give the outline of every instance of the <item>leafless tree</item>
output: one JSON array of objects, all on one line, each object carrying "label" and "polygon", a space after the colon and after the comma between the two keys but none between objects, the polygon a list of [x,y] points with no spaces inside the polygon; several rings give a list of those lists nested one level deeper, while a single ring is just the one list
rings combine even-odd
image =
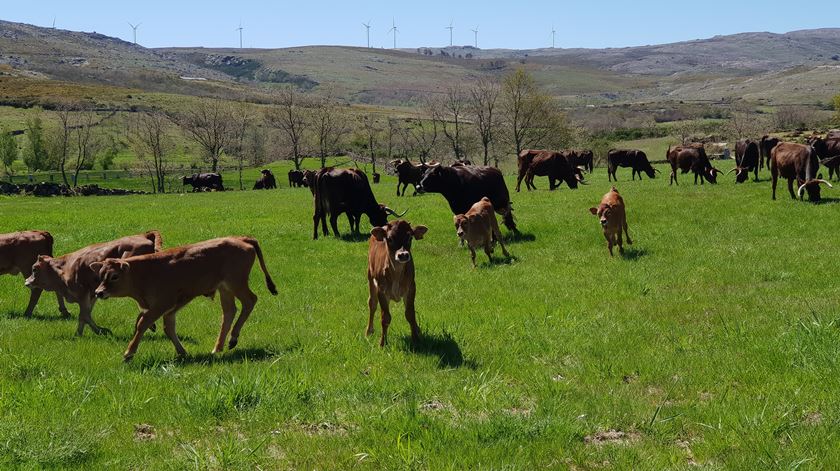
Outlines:
[{"label": "leafless tree", "polygon": [[303,157],[302,148],[306,134],[310,125],[307,115],[306,101],[301,93],[295,87],[288,87],[280,91],[276,105],[266,114],[266,121],[269,125],[282,131],[286,138],[291,149],[291,154],[296,169],[300,170]]},{"label": "leafless tree", "polygon": [[464,121],[466,117],[468,108],[468,102],[467,97],[460,85],[454,85],[447,88],[443,94],[432,101],[432,112],[439,122],[441,130],[451,146],[455,159],[460,159],[464,157],[464,148],[462,140],[462,129],[465,125]]},{"label": "leafless tree", "polygon": [[469,101],[469,109],[476,132],[483,148],[483,164],[486,166],[490,164],[490,151],[498,125],[497,103],[500,92],[500,87],[493,81],[486,79],[480,79],[470,88]]},{"label": "leafless tree", "polygon": [[377,139],[380,132],[380,126],[373,114],[364,114],[359,116],[359,129],[365,140],[365,145],[367,148],[372,166],[372,172],[376,174],[376,153]]},{"label": "leafless tree", "polygon": [[152,180],[152,187],[155,192],[162,193],[166,191],[165,183],[169,164],[167,158],[173,147],[173,143],[167,132],[170,124],[169,120],[163,112],[149,111],[138,115],[130,125],[129,139],[139,159],[148,172]]},{"label": "leafless tree", "polygon": [[59,127],[53,136],[51,148],[52,154],[60,171],[64,184],[69,186],[69,182],[66,173],[66,167],[71,149],[71,143],[74,124],[73,119],[75,107],[70,104],[65,103],[58,106],[55,114],[57,118]]},{"label": "leafless tree", "polygon": [[439,123],[435,116],[433,115],[428,118],[416,118],[410,119],[404,129],[405,137],[404,141],[413,154],[417,155],[420,162],[424,163],[428,160],[438,141],[439,129]]},{"label": "leafless tree", "polygon": [[313,103],[312,122],[313,133],[317,143],[322,168],[326,167],[326,157],[334,153],[342,139],[349,131],[346,118],[341,110],[334,101],[332,91],[327,91],[326,95],[319,98]]},{"label": "leafless tree", "polygon": [[78,113],[79,123],[75,133],[75,146],[76,150],[75,159],[73,163],[74,174],[73,179],[73,185],[78,187],[78,177],[82,169],[89,169],[93,166],[96,154],[102,146],[101,136],[97,133],[95,128],[99,124],[97,119],[98,117],[95,110],[87,108],[83,108]]},{"label": "leafless tree", "polygon": [[401,131],[400,120],[390,117],[387,120],[387,125],[383,131],[384,135],[386,159],[387,161],[391,161],[397,149]]},{"label": "leafless tree", "polygon": [[245,103],[240,103],[234,108],[231,113],[233,121],[231,128],[232,136],[230,153],[236,157],[239,179],[240,190],[244,190],[243,177],[243,171],[245,164],[247,152],[247,146],[246,146],[248,134],[253,126],[255,117],[250,108]]},{"label": "leafless tree", "polygon": [[222,100],[212,99],[203,99],[191,106],[184,112],[173,116],[173,120],[182,128],[188,138],[201,148],[206,161],[211,164],[213,173],[218,171],[218,163],[224,151],[231,143],[234,137],[232,131],[233,121],[230,105]]}]

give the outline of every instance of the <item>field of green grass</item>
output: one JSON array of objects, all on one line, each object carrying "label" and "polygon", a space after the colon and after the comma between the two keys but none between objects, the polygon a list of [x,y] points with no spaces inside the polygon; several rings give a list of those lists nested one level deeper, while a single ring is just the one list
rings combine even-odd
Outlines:
[{"label": "field of green grass", "polygon": [[119,236],[158,228],[167,247],[225,235],[252,235],[260,241],[280,296],[270,296],[257,269],[250,283],[260,299],[234,350],[209,357],[222,318],[218,300],[197,299],[179,313],[178,333],[191,356],[179,361],[164,332],[148,333],[132,363],[121,363],[138,309],[131,299],[100,301],[92,312],[98,324],[113,329],[113,335],[74,337],[76,321],[59,319],[54,297],[44,295],[32,319],[21,318],[28,296],[21,277],[0,276],[0,468],[175,469],[687,469],[696,464],[709,469],[836,469],[840,464],[840,339],[836,256],[831,244],[840,229],[840,190],[824,190],[825,204],[790,201],[783,188],[779,201],[771,201],[767,171],[762,182],[736,186],[730,174],[721,185],[694,186],[686,176],[673,188],[665,178],[631,182],[629,171],[620,169],[618,188],[626,199],[632,244],[623,256],[609,257],[598,222],[588,211],[609,188],[604,170],[598,168],[586,187],[548,192],[546,179],[537,179],[539,191],[513,194],[515,213],[523,236],[509,242],[512,260],[479,258],[479,268],[471,268],[468,249],[458,247],[449,209],[441,195],[395,198],[395,181],[390,176],[374,187],[379,201],[408,212],[406,220],[430,227],[427,237],[414,243],[418,287],[417,308],[423,341],[412,348],[402,306],[396,305],[386,348],[378,348],[378,334],[365,338],[367,243],[359,238],[312,240],[312,199],[308,189],[288,189],[284,167],[275,168],[283,188],[277,191],[47,199],[0,197],[1,232],[40,228],[53,233],[58,254]]}]

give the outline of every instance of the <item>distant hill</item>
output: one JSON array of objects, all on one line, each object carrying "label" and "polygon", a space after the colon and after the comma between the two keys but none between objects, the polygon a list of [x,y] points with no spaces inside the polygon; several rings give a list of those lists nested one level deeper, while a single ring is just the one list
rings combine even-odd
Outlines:
[{"label": "distant hill", "polygon": [[275,49],[146,48],[100,34],[65,31],[0,21],[0,79],[5,76],[130,88],[154,92],[260,99],[274,87],[291,85],[318,93],[328,88],[337,96],[351,103],[411,106],[430,92],[477,77],[498,77],[518,67],[526,67],[547,90],[568,106],[613,103],[673,101],[677,100],[722,101],[745,98],[772,103],[812,103],[825,101],[840,89],[840,28],[799,31],[784,34],[746,33],[663,45],[602,49],[483,50],[471,47],[427,48],[392,50],[331,46],[315,46]]}]

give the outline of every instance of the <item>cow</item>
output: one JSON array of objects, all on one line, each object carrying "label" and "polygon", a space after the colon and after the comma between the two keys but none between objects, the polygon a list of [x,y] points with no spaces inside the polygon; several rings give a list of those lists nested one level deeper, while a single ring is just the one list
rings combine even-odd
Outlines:
[{"label": "cow", "polygon": [[626,240],[628,245],[633,245],[629,235],[626,219],[625,206],[623,199],[614,185],[609,192],[605,194],[597,208],[593,207],[589,209],[592,215],[596,215],[599,219],[608,247],[611,256],[613,256],[613,246],[618,245],[620,254],[624,252],[622,242],[622,232]]},{"label": "cow", "polygon": [[493,167],[477,166],[466,166],[448,167],[437,165],[428,170],[421,181],[420,186],[421,190],[428,193],[440,193],[447,201],[453,214],[464,214],[477,202],[483,197],[488,197],[497,213],[503,215],[503,222],[508,229],[514,232],[518,232],[513,216],[511,203],[508,189],[501,171]]},{"label": "cow", "polygon": [[[546,150],[524,149],[518,154],[517,158],[518,176],[515,191],[519,193],[522,180],[525,178],[533,160],[536,156],[542,153],[551,152]],[[530,189],[530,187],[526,183],[526,189]]]},{"label": "cow", "polygon": [[[828,138],[824,139],[818,136],[814,136],[807,141],[812,146],[821,162],[826,161],[834,157],[840,156],[840,137],[834,138]],[[836,166],[832,165],[833,168],[830,167],[830,178],[834,173]],[[832,164],[835,161],[831,161]]]},{"label": "cow", "polygon": [[[229,350],[237,345],[241,329],[251,313],[257,301],[257,297],[249,287],[249,276],[256,258],[264,275],[267,288],[272,295],[277,295],[277,289],[266,267],[262,251],[257,240],[249,237],[224,237],[175,248],[151,254],[133,256],[125,258],[109,258],[91,265],[101,281],[94,291],[97,299],[128,297],[136,301],[141,311],[135,326],[135,332],[123,356],[125,361],[130,361],[136,353],[143,334],[155,322],[163,316],[165,333],[172,342],[178,355],[184,357],[187,353],[177,337],[175,316],[180,309],[199,296],[213,297],[219,292],[223,314],[220,334],[211,353],[215,354],[223,351],[226,338],[230,331]],[[241,312],[231,330],[236,311],[236,298],[241,302]]]},{"label": "cow", "polygon": [[736,183],[742,183],[748,179],[750,172],[754,172],[754,180],[758,182],[758,174],[761,163],[761,159],[759,147],[759,143],[750,139],[741,139],[736,142],[735,150],[736,158],[736,167],[727,173],[736,172]]},{"label": "cow", "polygon": [[713,184],[717,183],[716,179],[718,174],[722,172],[712,166],[706,154],[702,144],[694,144],[686,146],[669,146],[666,154],[666,158],[670,163],[672,170],[670,177],[670,184],[677,183],[677,169],[680,168],[682,175],[691,171],[694,173],[694,182],[696,186],[699,177],[701,185],[706,180]]},{"label": "cow", "polygon": [[829,173],[829,180],[833,180],[836,174],[838,180],[840,180],[840,155],[820,160],[820,163],[828,169]]},{"label": "cow", "polygon": [[527,169],[525,179],[526,187],[529,191],[536,188],[533,182],[535,176],[546,176],[549,178],[550,188],[552,191],[561,185],[564,180],[571,189],[576,189],[579,183],[583,183],[583,177],[581,169],[572,165],[570,156],[560,152],[545,151],[534,156]]},{"label": "cow", "polygon": [[398,177],[397,192],[397,196],[404,196],[407,186],[411,185],[414,191],[413,195],[417,195],[416,187],[420,182],[424,173],[428,168],[427,164],[423,163],[416,165],[407,160],[397,159],[389,163],[395,170]]},{"label": "cow", "polygon": [[504,245],[493,206],[489,198],[483,197],[480,201],[474,204],[467,213],[455,215],[454,220],[457,235],[461,241],[465,241],[471,253],[472,265],[476,268],[476,247],[483,247],[486,254],[491,263],[494,243],[499,242],[505,257],[511,257]]},{"label": "cow", "polygon": [[591,174],[594,169],[594,154],[592,150],[571,149],[564,152],[569,160],[572,167],[578,167],[582,168]]},{"label": "cow", "polygon": [[98,335],[109,332],[109,330],[99,327],[90,316],[96,300],[94,292],[100,282],[97,271],[91,268],[91,265],[109,258],[124,258],[136,255],[151,254],[161,249],[162,239],[159,232],[151,231],[144,234],[125,237],[113,241],[92,245],[56,258],[46,255],[40,255],[31,268],[31,274],[24,284],[31,289],[35,288],[55,292],[69,302],[79,304],[80,311],[76,336],[82,336],[86,324]]},{"label": "cow", "polygon": [[377,227],[387,225],[387,215],[393,215],[401,218],[405,213],[399,214],[386,206],[378,203],[370,187],[366,174],[358,169],[337,169],[329,167],[318,171],[314,179],[315,186],[314,195],[315,209],[313,219],[314,229],[313,238],[317,240],[318,236],[318,226],[320,221],[324,236],[329,235],[326,220],[328,214],[333,232],[336,237],[340,236],[337,225],[337,219],[343,213],[347,213],[351,231],[358,235],[361,214],[366,214],[372,226]]},{"label": "cow", "polygon": [[303,176],[301,181],[303,186],[308,187],[310,191],[314,197],[315,191],[315,187],[314,183],[317,172],[312,170],[303,170]]},{"label": "cow", "polygon": [[632,169],[632,179],[635,180],[637,173],[641,181],[643,172],[651,179],[656,178],[656,172],[660,171],[652,167],[644,151],[632,149],[613,149],[608,152],[608,181],[617,181],[616,170],[620,167],[626,168],[629,167]]},{"label": "cow", "polygon": [[[803,196],[803,190],[807,190],[811,202],[820,202],[820,184],[825,184],[832,188],[831,184],[818,176],[819,162],[816,152],[812,146],[786,142],[775,145],[771,152],[771,163],[770,168],[772,179],[772,199],[776,200],[776,190],[779,177],[786,178],[788,182],[788,188],[791,198],[796,199],[797,193],[802,200]],[[795,179],[799,186],[798,191],[794,194],[793,185]]]},{"label": "cow", "polygon": [[308,186],[304,180],[304,172],[299,170],[289,170],[288,174],[289,186],[292,188],[297,187]]},{"label": "cow", "polygon": [[261,170],[261,175],[260,179],[256,182],[253,188],[254,190],[263,189],[276,189],[277,187],[276,180],[272,172],[267,169]]},{"label": "cow", "polygon": [[452,163],[452,166],[469,166],[474,164],[470,161],[471,160],[466,159],[458,159]]},{"label": "cow", "polygon": [[761,160],[760,161],[760,167],[763,169],[766,160],[766,165],[769,171],[770,167],[771,157],[771,152],[774,147],[781,142],[780,139],[767,135],[763,135],[759,141],[759,147]]},{"label": "cow", "polygon": [[410,326],[412,342],[417,343],[421,334],[416,321],[415,300],[416,290],[414,261],[411,252],[412,240],[422,240],[428,230],[427,226],[419,225],[412,227],[409,222],[402,220],[394,220],[385,225],[374,227],[371,231],[367,272],[369,291],[368,305],[369,309],[369,317],[365,333],[367,337],[374,332],[373,321],[378,303],[381,311],[381,325],[380,348],[386,344],[387,330],[391,320],[389,302],[405,301],[405,316]]},{"label": "cow", "polygon": [[182,177],[182,185],[190,184],[193,188],[192,192],[212,190],[219,191],[224,191],[222,176],[217,173],[200,173]]},{"label": "cow", "polygon": [[[53,236],[47,231],[24,231],[6,234],[0,234],[0,275],[23,275],[24,279],[28,278],[39,256],[53,256]],[[31,317],[43,290],[35,287],[31,287],[29,303],[24,313],[24,317]],[[62,295],[57,293],[58,306],[62,317],[69,318],[71,313],[66,309]]]}]

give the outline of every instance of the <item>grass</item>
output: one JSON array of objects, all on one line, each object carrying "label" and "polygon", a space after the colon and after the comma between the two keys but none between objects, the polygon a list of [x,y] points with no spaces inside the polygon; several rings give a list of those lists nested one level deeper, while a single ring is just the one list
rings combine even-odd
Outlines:
[{"label": "grass", "polygon": [[412,348],[401,306],[396,306],[386,349],[362,334],[366,321],[366,243],[333,238],[311,241],[311,197],[308,190],[283,188],[278,191],[93,198],[0,198],[3,232],[37,228],[52,231],[59,254],[119,235],[159,228],[167,247],[228,234],[251,234],[259,240],[281,295],[270,297],[256,269],[250,283],[260,298],[235,350],[209,357],[221,321],[218,301],[196,300],[179,313],[179,333],[191,356],[179,361],[163,332],[147,334],[132,364],[120,363],[137,310],[133,300],[107,300],[93,310],[97,322],[114,330],[112,336],[73,337],[75,321],[59,320],[53,296],[44,296],[32,320],[20,317],[28,297],[19,277],[0,276],[0,468],[56,467],[159,469],[409,468],[413,469],[554,468],[682,469],[696,463],[712,469],[833,468],[840,466],[837,425],[840,420],[838,294],[831,242],[840,228],[834,191],[824,192],[831,200],[820,206],[782,198],[771,203],[768,181],[735,186],[729,175],[722,184],[668,187],[666,178],[631,182],[623,168],[618,186],[626,200],[633,244],[624,255],[610,258],[595,218],[588,211],[610,187],[600,168],[583,189],[548,192],[543,178],[537,181],[540,191],[512,195],[523,236],[508,245],[515,259],[488,264],[480,253],[478,269],[471,269],[468,250],[458,247],[447,205],[439,195],[395,198],[395,181],[387,176],[375,190],[380,201],[408,211],[407,220],[431,227],[426,239],[414,243],[418,286],[418,317],[424,340]]}]

